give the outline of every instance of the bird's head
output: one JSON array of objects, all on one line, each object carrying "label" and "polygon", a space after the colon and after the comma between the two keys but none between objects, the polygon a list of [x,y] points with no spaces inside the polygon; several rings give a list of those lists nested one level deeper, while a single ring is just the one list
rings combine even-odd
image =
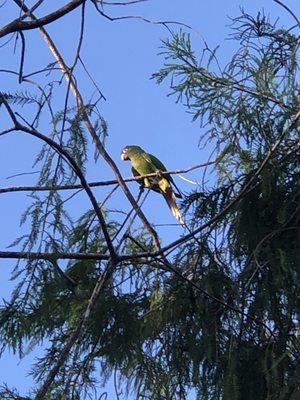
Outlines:
[{"label": "bird's head", "polygon": [[130,160],[131,158],[132,157],[138,155],[143,152],[142,148],[138,146],[132,145],[128,145],[122,150],[121,155],[121,160]]}]

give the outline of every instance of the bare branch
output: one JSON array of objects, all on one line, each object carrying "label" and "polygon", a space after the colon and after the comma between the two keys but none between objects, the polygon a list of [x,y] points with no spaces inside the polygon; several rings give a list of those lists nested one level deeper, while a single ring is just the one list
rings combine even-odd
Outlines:
[{"label": "bare branch", "polygon": [[157,25],[161,25],[165,27],[170,31],[170,30],[167,25],[178,25],[192,30],[192,27],[184,23],[183,23],[176,21],[169,20],[161,21],[157,21],[146,18],[142,16],[136,15],[129,15],[113,17],[108,15],[104,11],[99,8],[98,4],[94,1],[93,2],[98,12],[105,18],[112,22],[115,21],[126,20],[130,20],[134,19],[135,20],[139,20],[150,24]]},{"label": "bare branch", "polygon": [[300,29],[300,21],[296,14],[284,3],[282,2],[284,1],[278,0],[272,0],[281,6],[286,10],[287,10],[288,13],[290,13],[297,23],[297,24]]},{"label": "bare branch", "polygon": [[[43,191],[66,190],[73,190],[80,189],[83,187],[79,184],[70,185],[36,186],[17,186],[2,188],[0,188],[0,193],[18,192],[31,191]],[[200,164],[195,165],[187,168],[176,170],[165,171],[160,173],[162,175],[173,175],[187,173],[194,170],[214,164],[218,161],[216,160]],[[98,187],[114,185],[120,183],[116,180],[108,180],[106,181],[91,182],[87,184],[91,187]],[[138,181],[143,178],[150,177],[154,177],[158,174],[154,173],[141,176],[123,178],[124,182],[131,182]]]},{"label": "bare branch", "polygon": [[19,32],[21,39],[21,55],[19,71],[19,83],[21,83],[23,78],[23,71],[25,55],[25,37],[22,31]]},{"label": "bare branch", "polygon": [[[108,254],[90,253],[54,253],[24,252],[4,251],[0,251],[0,259],[15,259],[38,260],[44,260],[48,261],[59,260],[99,260],[97,261],[104,260],[109,260],[110,256]],[[130,259],[129,257],[124,259]]]},{"label": "bare branch", "polygon": [[101,1],[101,5],[118,6],[126,6],[134,4],[136,4],[150,1],[148,0],[135,0],[124,2],[111,2],[103,1],[99,0]]},{"label": "bare branch", "polygon": [[[5,26],[0,30],[0,38],[8,34],[22,31],[35,29],[51,23],[72,11],[83,3],[86,0],[73,0],[62,7],[51,13],[39,19],[33,17],[31,21],[24,21],[19,18],[14,20]],[[21,6],[23,2],[20,0],[14,0],[17,5]],[[28,10],[30,12],[30,16],[32,17],[32,13]]]}]

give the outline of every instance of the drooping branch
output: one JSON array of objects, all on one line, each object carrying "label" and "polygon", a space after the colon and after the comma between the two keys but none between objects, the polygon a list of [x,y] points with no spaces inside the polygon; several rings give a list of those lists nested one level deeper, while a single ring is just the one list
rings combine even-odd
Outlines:
[{"label": "drooping branch", "polygon": [[209,81],[215,84],[225,87],[229,86],[233,89],[237,90],[239,92],[249,94],[257,98],[263,98],[281,107],[286,110],[288,110],[289,106],[285,104],[282,100],[268,94],[264,93],[259,93],[256,89],[243,85],[237,81],[233,80],[229,82],[224,81],[222,78],[207,73],[204,68],[199,67],[190,62],[187,58],[182,55],[178,56],[181,60],[183,62],[195,72],[202,76]]},{"label": "drooping branch", "polygon": [[[164,305],[171,299],[173,303],[173,299],[177,300],[177,299],[181,300],[179,296],[186,292],[176,289],[183,287],[183,289],[190,286],[192,290],[187,291],[187,298],[185,299],[186,303],[184,306],[181,306],[182,302],[179,303],[180,307],[182,307],[182,315],[186,315],[186,311],[190,301],[188,293],[189,291],[191,294],[191,305],[194,307],[190,310],[197,312],[198,306],[205,311],[205,316],[201,319],[200,317],[200,325],[204,327],[203,332],[201,330],[201,326],[199,329],[197,318],[188,320],[188,325],[184,319],[181,325],[177,325],[179,329],[178,330],[176,326],[176,332],[174,333],[179,333],[183,332],[183,336],[185,340],[185,332],[190,336],[186,336],[188,339],[191,338],[196,339],[195,346],[199,345],[198,344],[198,337],[200,336],[202,341],[199,341],[202,349],[202,344],[206,345],[206,333],[208,337],[217,338],[221,335],[224,339],[224,344],[222,341],[221,346],[223,343],[226,347],[226,343],[231,344],[228,346],[229,350],[228,352],[226,349],[228,357],[225,357],[225,369],[222,369],[224,365],[218,363],[221,361],[219,356],[213,362],[213,363],[223,376],[223,371],[224,373],[225,380],[227,379],[228,365],[227,361],[235,351],[239,360],[239,355],[242,354],[243,350],[249,351],[250,357],[253,352],[255,357],[255,353],[256,349],[261,350],[261,352],[256,354],[263,360],[266,359],[270,360],[270,371],[260,371],[260,374],[263,380],[269,381],[271,376],[273,376],[271,372],[274,368],[274,373],[277,377],[277,365],[287,351],[289,356],[290,354],[289,360],[293,358],[295,353],[289,350],[293,347],[292,345],[294,338],[294,333],[289,326],[281,330],[282,325],[279,320],[279,328],[277,332],[278,321],[277,320],[277,316],[275,312],[269,312],[267,307],[263,303],[263,306],[259,308],[255,307],[255,302],[251,299],[248,304],[247,294],[245,290],[245,299],[240,300],[241,298],[241,292],[239,284],[240,282],[239,277],[237,277],[235,273],[237,268],[243,270],[243,262],[235,264],[235,258],[226,257],[228,253],[230,256],[230,247],[226,248],[226,244],[228,244],[226,235],[228,231],[226,228],[230,225],[225,223],[230,220],[230,223],[235,223],[236,210],[240,211],[242,207],[236,203],[246,196],[254,188],[259,187],[260,183],[263,182],[264,177],[261,173],[267,164],[272,168],[272,161],[276,158],[275,152],[278,153],[285,147],[285,143],[280,145],[280,142],[276,144],[276,139],[278,138],[280,141],[285,140],[285,137],[281,135],[283,133],[283,130],[279,130],[278,137],[271,136],[273,137],[268,142],[268,149],[270,149],[271,153],[262,153],[266,157],[261,165],[259,160],[256,165],[258,166],[256,170],[256,168],[247,175],[247,179],[242,181],[246,182],[237,193],[234,189],[228,192],[226,190],[226,195],[219,202],[219,199],[215,200],[217,196],[213,195],[209,197],[216,206],[215,209],[222,210],[217,216],[216,211],[212,214],[213,218],[208,221],[197,229],[202,229],[200,230],[196,230],[193,232],[188,232],[193,234],[193,236],[188,237],[189,235],[185,236],[184,242],[174,245],[175,241],[169,244],[169,250],[174,251],[178,246],[186,241],[191,240],[196,240],[200,246],[201,247],[195,246],[191,243],[187,243],[186,245],[179,249],[176,255],[177,264],[168,263],[165,259],[161,259],[160,256],[164,254],[166,247],[151,253],[151,252],[147,253],[142,249],[146,250],[148,247],[144,246],[144,248],[140,247],[141,253],[136,253],[136,248],[139,249],[139,247],[133,246],[124,246],[124,253],[130,251],[135,252],[135,254],[123,256],[122,255],[118,257],[118,262],[126,261],[126,256],[129,262],[124,262],[124,266],[131,265],[135,268],[128,268],[129,272],[128,274],[129,278],[127,279],[132,279],[132,276],[135,276],[135,274],[141,274],[141,291],[145,289],[147,291],[152,289],[153,277],[154,275],[152,269],[160,268],[164,271],[159,271],[158,277],[157,281],[159,282],[158,291],[158,303]],[[48,368],[43,370],[47,379],[43,382],[42,382],[36,398],[40,400],[44,399],[48,396],[46,394],[49,390],[49,395],[55,396],[54,392],[59,388],[60,390],[60,384],[62,380],[55,382],[55,378],[61,368],[67,362],[66,369],[62,373],[61,377],[66,377],[66,380],[63,379],[64,393],[67,397],[67,392],[72,385],[72,392],[71,397],[73,395],[76,396],[75,392],[81,383],[79,379],[77,385],[77,379],[73,380],[74,373],[80,374],[84,371],[91,371],[88,366],[92,366],[95,360],[95,356],[97,357],[101,354],[103,354],[103,349],[101,341],[99,342],[99,334],[106,334],[102,330],[100,324],[99,325],[96,340],[92,341],[97,343],[93,346],[89,346],[88,337],[86,334],[87,328],[87,323],[91,323],[92,326],[94,320],[92,315],[90,315],[92,310],[96,308],[94,306],[97,299],[102,302],[102,298],[98,299],[100,294],[107,285],[107,283],[111,284],[111,288],[113,290],[115,290],[115,286],[111,283],[113,279],[111,279],[116,267],[116,263],[114,264],[110,262],[109,254],[97,254],[93,253],[89,254],[84,254],[78,253],[72,254],[65,253],[61,254],[36,253],[25,254],[27,253],[20,253],[16,254],[16,258],[29,258],[30,256],[35,257],[35,256],[39,257],[39,254],[43,254],[45,256],[45,260],[53,261],[53,257],[57,257],[58,260],[61,255],[66,258],[64,259],[69,259],[67,256],[70,255],[70,259],[74,258],[75,259],[82,259],[75,257],[79,254],[79,257],[83,256],[83,259],[89,259],[85,257],[94,256],[102,258],[94,258],[97,260],[103,260],[109,262],[101,262],[101,275],[98,280],[95,286],[95,283],[93,283],[94,288],[93,293],[90,299],[87,307],[84,314],[79,315],[77,321],[77,326],[73,323],[70,325],[68,325],[68,329],[72,329],[70,333],[63,336],[63,341],[60,341],[58,347],[61,351],[54,354],[54,355],[51,359],[51,366],[48,362]],[[203,219],[201,222],[202,211],[200,210],[205,210],[206,202],[201,205],[195,214],[195,223],[198,224],[203,223]],[[82,361],[81,356],[84,358],[85,354],[80,353],[80,352],[86,343],[87,357],[90,357],[91,364],[84,364]],[[163,286],[164,292],[162,297],[160,294],[160,280],[164,273],[166,273],[167,277],[166,281],[162,281],[162,285],[167,284],[166,291],[165,290],[165,286]],[[238,328],[236,316],[233,314],[237,312],[242,316],[241,321],[242,321],[242,325]],[[175,309],[175,315],[176,313],[176,303],[175,300],[170,309],[167,307],[162,310],[163,315],[165,314],[164,310],[173,312],[173,309]],[[64,186],[59,189],[59,186],[47,187],[51,189],[40,188],[43,190],[63,190],[68,188]],[[117,188],[119,184],[117,180],[113,181],[106,181],[104,185],[103,182],[94,182],[99,184],[99,186],[105,186],[107,182],[113,182],[117,185],[114,187]],[[175,283],[174,286],[169,285],[169,277],[174,273],[176,277],[173,282]],[[145,276],[139,267],[141,265],[146,266],[147,280],[145,280]],[[264,329],[255,329],[253,325],[250,320],[254,321]],[[186,353],[189,358],[193,360],[192,353],[193,349],[191,346],[191,350],[189,353],[190,347]],[[262,276],[257,277],[258,282],[262,282],[264,285],[265,280],[262,272]],[[124,285],[124,280],[119,281],[119,274],[116,280],[116,285]],[[178,370],[180,371],[179,377],[181,382],[181,372],[183,364],[179,362]],[[145,320],[145,326],[149,325],[151,327],[151,323],[152,318],[149,319]],[[289,318],[285,319],[283,316],[284,325],[290,325]],[[214,265],[216,265],[216,269],[225,273],[223,274],[214,274],[215,270]],[[151,302],[150,312],[154,312],[152,311],[155,310],[156,298],[154,303],[153,301],[153,310],[152,308],[152,304]],[[236,373],[235,366],[232,369],[232,375],[234,379],[237,374]],[[172,342],[175,343],[175,346],[170,346],[171,352],[178,348],[176,346],[176,341]],[[178,353],[182,355],[182,351],[185,352],[185,349],[180,346]],[[285,350],[286,337],[290,338],[287,347],[286,345],[287,350]],[[199,239],[199,233],[205,231],[201,241]],[[70,79],[75,79],[72,75],[72,69],[69,70]],[[155,351],[153,359],[156,363],[157,360],[157,354]],[[248,178],[252,179],[252,184],[247,186]],[[253,294],[252,288],[255,283],[254,281],[251,287],[251,293],[249,290],[249,296]],[[167,335],[165,340],[169,341],[172,340],[171,336]],[[5,253],[7,254],[11,252],[0,252],[0,259],[2,254],[5,258]],[[230,277],[228,281],[228,285],[227,287],[226,274],[228,270],[228,277]],[[233,198],[232,202],[228,203],[227,199],[228,197]],[[202,271],[207,268],[208,275],[202,273]],[[161,341],[159,345],[163,348],[165,341]],[[299,120],[299,113],[297,113],[296,118],[296,124]],[[130,293],[134,294],[133,299],[136,299],[135,292],[131,290]],[[212,348],[213,353],[215,349],[213,345],[213,347],[208,347],[208,352]],[[280,355],[281,347],[282,346],[278,346],[282,343],[284,343],[281,354]],[[81,189],[83,185],[77,185],[79,186],[73,189]],[[183,285],[177,285],[177,281],[182,281]],[[167,329],[172,329],[173,324],[167,326]],[[124,276],[127,277],[127,267],[124,272]],[[135,178],[128,178],[134,180],[139,180],[139,176]],[[205,328],[207,325],[210,329],[205,333],[206,329]],[[207,260],[211,260],[206,263],[205,254],[207,254]],[[200,360],[198,365],[200,369],[202,364]],[[118,246],[115,246],[116,253],[118,253]],[[135,259],[138,259],[136,263],[130,261]],[[192,270],[190,269],[191,265],[193,269],[193,274],[189,272]],[[148,271],[150,271],[150,277],[148,282]],[[100,0],[97,2],[102,5],[104,3]],[[93,232],[92,229],[87,229],[87,232]],[[276,164],[276,167],[280,166],[280,163],[278,166],[277,161],[273,163]],[[95,219],[95,215],[92,216],[92,221],[96,220]],[[97,345],[101,349],[97,353]],[[228,260],[232,260],[232,265],[230,265]],[[165,293],[170,294],[170,297],[165,296]],[[270,336],[266,330],[270,330],[271,336]],[[89,376],[82,373],[82,377]],[[256,368],[256,359],[253,367]],[[153,315],[153,322],[155,319],[156,315]],[[211,276],[216,281],[212,282]],[[73,314],[77,317],[78,313],[77,312]],[[224,194],[224,186],[221,189]],[[68,319],[62,321],[66,321],[66,324],[68,324]],[[115,243],[113,236],[112,238],[112,242]],[[141,241],[144,242],[144,237],[142,237]],[[225,277],[224,282],[222,281],[222,277]],[[230,374],[230,380],[227,381],[231,383],[231,376]],[[122,271],[123,264],[120,268],[121,272]],[[231,374],[231,368],[229,368],[229,373]],[[224,249],[224,256],[221,254]],[[206,298],[204,296],[211,299],[203,300]],[[250,213],[250,217],[255,216]],[[222,226],[222,231],[218,229]],[[263,241],[261,241],[258,246],[259,247]],[[251,280],[254,275],[251,275],[250,280]],[[194,293],[195,295],[196,301],[194,301]],[[200,298],[200,303],[198,303],[198,298]],[[273,315],[275,315],[275,319],[272,319]],[[241,364],[241,368],[246,364]],[[84,383],[84,378],[82,378],[82,383]],[[257,262],[258,267],[256,268],[261,268]],[[217,283],[220,278],[220,284]],[[244,296],[244,287],[242,295]],[[288,335],[290,331],[293,334]],[[207,219],[211,218],[206,215]],[[170,255],[166,252],[167,257]],[[146,242],[148,244],[148,236]],[[277,288],[274,286],[275,292]],[[146,313],[141,317],[145,317]],[[240,329],[240,333],[238,333],[238,329]],[[270,329],[274,329],[272,333]],[[280,347],[280,351],[276,350]],[[172,357],[174,353],[170,353]],[[275,145],[275,148],[270,146]],[[258,240],[260,235],[257,235]],[[99,250],[105,253],[106,251]],[[195,262],[194,259],[194,252],[195,254]],[[291,290],[286,293],[289,293],[293,290]],[[130,307],[130,312],[133,310]],[[268,317],[265,320],[265,315]],[[182,332],[181,327],[184,327]],[[216,348],[217,353],[219,348]],[[260,152],[259,157],[262,156]],[[206,180],[204,176],[203,181]],[[272,284],[271,279],[270,280],[270,284]],[[273,293],[273,287],[269,286],[271,287]],[[120,293],[122,289],[120,286]],[[255,300],[255,293],[253,297]],[[195,331],[196,336],[193,335]],[[260,360],[258,357],[258,364]],[[82,364],[85,368],[83,370]],[[213,271],[212,275],[209,274]],[[282,335],[287,334],[285,337]],[[288,114],[288,118],[291,116]],[[252,123],[250,122],[250,128]],[[246,175],[240,175],[244,177]],[[283,192],[285,189],[283,186]],[[266,227],[269,227],[268,223]],[[87,237],[89,239],[89,233]],[[216,254],[213,254],[214,250]],[[144,259],[143,257],[149,257]],[[209,277],[209,280],[205,279]],[[214,301],[217,304],[213,304]],[[245,330],[249,328],[249,331]],[[266,348],[266,350],[263,354],[263,352]],[[69,358],[69,354],[72,356]],[[168,367],[167,363],[165,367]],[[220,364],[221,368],[218,368]],[[176,369],[173,371],[176,373]],[[264,378],[266,373],[266,379]],[[54,391],[52,394],[52,388]],[[189,366],[186,370],[188,371]],[[63,129],[61,131],[63,134]],[[272,144],[271,140],[274,142]],[[136,244],[138,241],[136,239]],[[103,258],[103,256],[108,258]],[[222,268],[224,264],[224,269]],[[230,267],[233,267],[229,270],[229,269]],[[97,273],[99,270],[97,268]],[[155,294],[157,292],[152,292]],[[76,319],[74,318],[72,322]],[[168,319],[166,321],[168,324]],[[243,326],[244,320],[245,324]],[[68,331],[66,329],[64,332]],[[284,350],[286,352],[283,354]],[[179,360],[182,359],[178,357]],[[86,360],[83,358],[84,362]],[[126,179],[123,181],[126,182]],[[214,232],[211,230],[214,229]],[[244,257],[244,254],[241,256]],[[215,262],[216,264],[211,263]],[[253,273],[256,274],[256,271]],[[149,285],[146,284],[149,282]],[[257,288],[260,289],[260,286]],[[261,287],[264,289],[264,286]],[[265,296],[268,297],[268,294]],[[141,310],[141,307],[138,309]],[[144,358],[141,359],[144,361]],[[290,364],[293,366],[293,363]],[[22,188],[26,188],[25,186]],[[34,188],[31,190],[35,190]],[[129,234],[127,237],[129,238]],[[254,254],[256,250],[255,248]],[[262,264],[262,266],[266,264]],[[174,266],[174,270],[172,269]],[[132,270],[134,271],[132,274]],[[246,273],[246,277],[248,276]],[[130,304],[128,304],[129,308]],[[196,328],[194,331],[194,327]],[[176,335],[175,338],[177,340]],[[52,347],[55,349],[56,347]],[[246,365],[248,367],[247,362]],[[178,375],[174,375],[175,377]],[[147,297],[148,299],[148,292]],[[207,211],[210,212],[210,210]],[[227,216],[230,215],[230,217]],[[13,254],[10,255],[13,256]],[[187,262],[184,261],[187,260]],[[289,287],[286,288],[289,289]],[[102,306],[102,304],[99,305]],[[251,305],[254,304],[254,306]],[[275,306],[276,309],[276,303]],[[220,320],[220,326],[219,322]],[[192,335],[189,334],[192,333]]]},{"label": "drooping branch", "polygon": [[287,134],[292,130],[296,128],[300,120],[300,109],[294,117],[292,122],[290,124],[286,129],[283,128],[281,133],[278,138],[270,149],[261,163],[247,183],[243,188],[236,198],[231,201],[221,212],[204,224],[198,228],[183,236],[177,240],[162,248],[164,252],[176,247],[181,244],[185,243],[186,241],[195,237],[195,235],[199,233],[208,227],[212,227],[232,209],[247,193],[253,189],[255,182],[274,154],[284,139]]},{"label": "drooping branch", "polygon": [[[141,209],[138,206],[134,198],[126,185],[120,172],[117,166],[106,150],[101,142],[93,125],[86,111],[84,102],[80,92],[69,69],[61,55],[50,36],[47,32],[44,27],[39,27],[42,36],[49,47],[59,65],[76,100],[78,109],[80,112],[83,120],[99,153],[110,167],[114,173],[119,184],[127,198],[143,223],[146,229],[150,234],[152,236],[154,244],[159,251],[161,248],[157,233],[148,220]],[[21,10],[29,14],[29,15],[34,21],[36,18],[30,11],[23,1],[19,0],[13,0],[19,6]]]},{"label": "drooping branch", "polygon": [[89,300],[85,311],[83,315],[75,329],[72,333],[67,340],[65,345],[61,351],[58,358],[56,362],[50,370],[45,380],[35,396],[35,400],[43,400],[51,385],[60,369],[66,360],[72,348],[76,342],[81,336],[86,324],[103,288],[109,280],[115,268],[116,264],[110,261],[103,272],[100,276],[95,286],[92,294]]},{"label": "drooping branch", "polygon": [[300,20],[297,16],[283,1],[279,0],[272,0],[281,6],[294,18],[297,23],[297,24],[300,29]]},{"label": "drooping branch", "polygon": [[[273,331],[263,322],[257,318],[234,306],[229,304],[222,299],[218,298],[204,289],[198,284],[196,283],[188,277],[182,274],[182,273],[179,269],[175,267],[170,263],[166,260],[157,258],[155,259],[164,266],[165,270],[169,271],[176,276],[181,280],[185,282],[195,289],[207,298],[211,300],[236,313],[248,318],[257,324],[262,326],[269,332],[271,336],[275,336],[274,335]],[[133,238],[129,236],[130,239],[134,241],[142,250],[144,250],[143,246],[142,246]]]},{"label": "drooping branch", "polygon": [[[44,27],[40,27],[39,29],[43,37],[50,49],[59,65],[76,100],[77,106],[83,120],[99,153],[104,159],[114,172],[117,180],[135,211],[152,237],[155,246],[159,251],[161,248],[157,233],[151,225],[138,205],[126,185],[115,163],[106,151],[98,136],[96,131],[87,113],[83,99],[77,87],[76,83],[70,70],[63,59],[51,38],[48,34]],[[90,315],[103,288],[114,272],[116,265],[116,256],[112,247],[113,253],[110,249],[111,257],[103,273],[99,278],[95,286],[87,307],[83,316],[77,326],[67,340],[65,345],[60,354],[57,361],[48,373],[47,377],[36,394],[35,400],[40,400],[44,398],[60,369],[65,362],[71,349],[79,338]],[[22,0],[14,0],[15,3],[34,20],[36,19]],[[27,131],[27,127],[22,131],[32,134],[32,130]],[[88,182],[85,182],[89,190]],[[93,204],[92,197],[90,198]]]},{"label": "drooping branch", "polygon": [[14,127],[16,131],[21,131],[37,138],[48,144],[50,146],[61,156],[68,162],[78,177],[80,181],[83,188],[87,194],[92,204],[99,221],[101,227],[109,250],[110,255],[113,260],[116,260],[116,256],[114,248],[106,226],[106,223],[101,210],[96,199],[83,174],[81,170],[75,161],[65,149],[54,141],[36,130],[32,128],[29,128],[21,124],[20,124],[8,103],[4,95],[0,94],[0,98],[7,110],[15,126]]}]

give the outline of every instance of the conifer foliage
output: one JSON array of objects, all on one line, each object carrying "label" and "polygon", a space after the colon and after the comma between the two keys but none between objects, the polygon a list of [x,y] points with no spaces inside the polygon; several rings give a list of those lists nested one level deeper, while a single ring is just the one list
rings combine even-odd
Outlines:
[{"label": "conifer foliage", "polygon": [[[83,61],[80,56],[81,42],[73,66],[67,67],[47,32],[46,15],[43,20],[34,16],[35,9],[28,10],[23,1],[14,0],[21,13],[15,21],[0,30],[0,36],[6,40],[16,31],[22,43],[28,29],[38,30],[54,54],[55,62],[41,71],[49,82],[43,87],[32,86],[32,90],[0,93],[0,111],[8,121],[0,135],[16,131],[41,141],[41,150],[34,161],[41,171],[37,182],[31,187],[1,189],[0,192],[29,191],[31,200],[21,219],[24,233],[11,244],[11,252],[2,253],[1,257],[19,258],[11,275],[16,285],[10,298],[5,299],[0,309],[0,336],[2,352],[9,349],[23,356],[34,347],[44,345],[40,358],[34,364],[31,372],[38,385],[27,395],[3,385],[0,390],[0,399],[52,400],[98,398],[97,385],[114,377],[117,397],[156,400],[184,400],[192,397],[201,400],[296,400],[299,395],[299,359],[300,170],[299,143],[300,99],[299,72],[300,21],[290,27],[282,27],[279,21],[269,19],[260,11],[255,17],[242,10],[240,16],[231,20],[231,39],[236,47],[223,66],[218,61],[218,48],[212,49],[204,42],[202,54],[193,50],[193,41],[187,28],[170,30],[159,51],[163,66],[151,76],[156,83],[170,86],[170,94],[192,114],[194,122],[202,127],[201,145],[211,148],[215,162],[209,163],[203,173],[213,175],[212,184],[187,192],[181,206],[187,225],[183,234],[174,238],[173,242],[164,243],[143,213],[142,193],[134,200],[105,146],[108,127],[96,104],[104,97],[98,88],[98,98],[86,103],[78,89],[74,71],[76,64]],[[89,184],[84,176],[92,154],[110,167],[113,181]],[[64,15],[78,6],[82,11],[82,21],[86,6],[93,6],[99,17],[111,19],[100,0],[67,2],[64,8],[56,10],[55,19],[62,23]],[[70,214],[69,203],[79,192],[87,195],[90,207],[76,219]],[[117,189],[124,192],[132,208],[110,209],[110,203]],[[66,80],[67,94],[64,107],[59,109],[53,100],[62,80]],[[92,187],[114,185],[108,196],[98,205]],[[31,83],[31,77],[22,75],[22,59],[19,74],[20,83]]]}]

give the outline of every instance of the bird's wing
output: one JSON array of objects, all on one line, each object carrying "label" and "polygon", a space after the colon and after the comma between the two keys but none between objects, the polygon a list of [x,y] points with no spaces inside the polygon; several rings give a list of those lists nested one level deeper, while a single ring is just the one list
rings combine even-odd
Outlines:
[{"label": "bird's wing", "polygon": [[151,155],[145,152],[143,152],[140,156],[141,160],[145,163],[146,163],[147,168],[149,171],[149,173],[155,172],[159,169],[155,164],[155,162],[153,162]]},{"label": "bird's wing", "polygon": [[[159,159],[154,156],[150,154],[147,154],[152,162],[158,170],[165,171],[167,171],[166,167],[164,165]],[[165,178],[171,182],[177,191],[178,192],[174,195],[178,198],[182,198],[182,196],[181,192],[175,183],[171,175],[166,175]]]},{"label": "bird's wing", "polygon": [[[161,192],[157,184],[152,184],[151,186],[151,190],[153,190],[159,193],[161,193]],[[140,176],[140,175],[134,167],[131,168],[133,176]],[[137,180],[138,183],[143,187],[144,187],[144,181],[142,177],[141,179]]]},{"label": "bird's wing", "polygon": [[134,177],[139,176],[140,176],[140,175],[134,167],[132,167],[131,170]]},{"label": "bird's wing", "polygon": [[166,167],[163,164],[159,159],[154,156],[150,154],[145,153],[147,154],[146,155],[150,162],[154,165],[157,170],[166,171],[167,171]]},{"label": "bird's wing", "polygon": [[[137,170],[133,167],[132,166],[131,170],[134,177],[140,176],[140,175]],[[136,181],[141,187],[144,187],[144,182],[143,178],[141,178]]]}]

